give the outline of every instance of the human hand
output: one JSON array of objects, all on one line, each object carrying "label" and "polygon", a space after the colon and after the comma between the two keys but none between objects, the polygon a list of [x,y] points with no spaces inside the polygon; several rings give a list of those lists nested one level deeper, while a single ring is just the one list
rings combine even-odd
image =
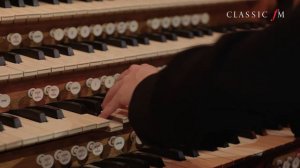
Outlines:
[{"label": "human hand", "polygon": [[140,65],[131,65],[129,69],[126,70],[120,75],[115,84],[108,92],[102,104],[103,111],[101,112],[100,117],[106,118],[112,114],[113,112],[119,108],[124,108],[128,107],[129,104],[134,91],[138,84],[144,79],[150,75],[158,72],[159,69],[153,66],[147,64],[144,64]]}]

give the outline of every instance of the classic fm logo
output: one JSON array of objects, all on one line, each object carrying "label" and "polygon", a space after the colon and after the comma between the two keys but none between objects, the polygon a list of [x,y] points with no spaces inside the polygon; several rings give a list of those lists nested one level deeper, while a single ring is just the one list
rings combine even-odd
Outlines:
[{"label": "classic fm logo", "polygon": [[284,19],[285,17],[285,11],[281,10],[277,8],[272,13],[274,14],[270,15],[269,13],[271,12],[267,11],[227,11],[226,16],[229,19],[246,19],[250,18],[257,19],[268,19],[272,22],[276,20],[277,19]]}]

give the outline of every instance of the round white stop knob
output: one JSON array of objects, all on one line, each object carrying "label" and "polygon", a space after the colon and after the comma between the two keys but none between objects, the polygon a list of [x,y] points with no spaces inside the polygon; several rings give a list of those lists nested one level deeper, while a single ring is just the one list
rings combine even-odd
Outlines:
[{"label": "round white stop knob", "polygon": [[79,82],[68,82],[66,85],[66,90],[70,91],[73,95],[77,95],[80,91],[81,90],[81,86]]},{"label": "round white stop knob", "polygon": [[114,34],[116,28],[115,24],[111,23],[109,23],[105,25],[105,33],[108,35],[110,35]]},{"label": "round white stop knob", "polygon": [[138,22],[135,20],[133,20],[128,23],[129,31],[132,32],[136,32],[138,30],[139,26]]},{"label": "round white stop knob", "polygon": [[284,164],[283,162],[282,168],[290,168],[291,164],[289,161],[284,161]]},{"label": "round white stop knob", "polygon": [[125,139],[122,137],[121,137],[114,136],[110,138],[108,142],[108,143],[112,148],[113,146],[116,150],[120,150],[124,148],[123,147],[125,146]]},{"label": "round white stop knob", "polygon": [[98,156],[100,156],[103,151],[104,147],[102,143],[98,142],[90,141],[87,145],[87,149],[88,151],[93,153],[93,155]]},{"label": "round white stop knob", "polygon": [[160,27],[160,20],[157,18],[153,18],[155,19],[151,19],[147,21],[147,24],[151,29],[156,30]]},{"label": "round white stop knob", "polygon": [[104,86],[109,89],[110,88],[115,84],[115,78],[112,76],[108,76],[104,81]]},{"label": "round white stop knob", "polygon": [[187,15],[185,15],[181,17],[181,22],[183,26],[189,26],[191,23],[191,16]]},{"label": "round white stop knob", "polygon": [[115,80],[115,81],[121,76],[119,75],[121,74],[117,73],[113,76]]},{"label": "round white stop knob", "polygon": [[201,21],[201,15],[199,14],[195,14],[191,16],[191,24],[194,26],[198,25]]},{"label": "round white stop knob", "polygon": [[38,43],[42,42],[42,41],[44,37],[42,32],[40,31],[31,31],[28,36],[33,42]]},{"label": "round white stop knob", "polygon": [[64,36],[64,33],[63,29],[59,28],[55,28],[57,29],[52,29],[50,32],[50,36],[56,40],[57,41],[61,41],[62,40]]},{"label": "round white stop knob", "polygon": [[54,159],[51,155],[47,155],[41,154],[39,155],[38,155],[36,159],[36,163],[42,167],[43,168],[52,168],[54,164]]},{"label": "round white stop knob", "polygon": [[126,32],[127,28],[127,23],[123,22],[119,22],[118,24],[117,22],[116,29],[117,27],[117,32],[120,34],[122,34]]},{"label": "round white stop knob", "polygon": [[11,101],[11,99],[9,95],[5,94],[0,94],[0,106],[1,108],[5,108],[9,106]]},{"label": "round white stop knob", "polygon": [[60,91],[58,87],[56,86],[51,86],[49,85],[45,87],[44,90],[44,94],[48,96],[53,99],[57,98],[59,95]]},{"label": "round white stop knob", "polygon": [[65,28],[64,31],[66,36],[70,39],[75,39],[76,38],[78,34],[78,30],[74,27],[68,27],[70,28]]},{"label": "round white stop knob", "polygon": [[171,23],[171,19],[169,17],[165,17],[161,19],[161,26],[166,29],[170,27]]},{"label": "round white stop knob", "polygon": [[76,146],[78,145],[74,146],[71,148],[71,154],[77,158],[78,160],[82,160],[81,161],[86,159],[88,155],[88,151],[86,147],[82,146]]},{"label": "round white stop knob", "polygon": [[201,19],[202,17],[202,23],[204,24],[208,24],[210,20],[210,15],[207,13],[203,13]]},{"label": "round white stop knob", "polygon": [[71,161],[71,159],[72,157],[70,152],[66,150],[62,151],[64,150],[57,150],[54,154],[54,159],[58,161],[61,165],[68,165]]},{"label": "round white stop knob", "polygon": [[99,90],[101,86],[101,83],[100,79],[96,78],[89,78],[86,82],[86,86],[90,88],[94,91],[95,91]]},{"label": "round white stop knob", "polygon": [[92,31],[93,35],[97,37],[101,35],[103,31],[103,27],[99,24],[95,24],[97,25],[93,25],[89,28],[91,28],[91,33]]},{"label": "round white stop knob", "polygon": [[172,26],[176,28],[180,26],[181,22],[181,18],[178,16],[174,16],[171,21]]},{"label": "round white stop knob", "polygon": [[89,27],[87,26],[80,26],[82,27],[78,27],[78,30],[81,37],[86,38],[89,36],[91,31]]},{"label": "round white stop knob", "polygon": [[300,161],[298,157],[296,157],[292,162],[292,168],[299,168],[300,164]]},{"label": "round white stop knob", "polygon": [[42,100],[44,95],[43,90],[39,88],[31,88],[28,92],[28,97],[32,98],[35,102],[38,102]]},{"label": "round white stop knob", "polygon": [[13,46],[17,46],[21,44],[22,40],[22,38],[21,34],[17,33],[11,33],[7,35],[7,41],[11,43]]}]

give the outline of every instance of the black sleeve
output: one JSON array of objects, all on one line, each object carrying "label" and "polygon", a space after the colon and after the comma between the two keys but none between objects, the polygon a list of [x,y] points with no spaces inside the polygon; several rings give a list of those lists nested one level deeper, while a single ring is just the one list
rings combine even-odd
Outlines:
[{"label": "black sleeve", "polygon": [[296,109],[295,104],[299,104],[300,86],[297,77],[300,71],[299,66],[300,59],[298,48],[300,41],[299,35],[300,25],[300,12],[299,7],[290,18],[286,18],[283,22],[279,22],[263,31],[252,32],[242,32],[224,36],[213,46],[201,46],[178,54],[172,62],[162,71],[147,78],[139,84],[135,91],[129,107],[129,113],[130,123],[142,140],[147,143],[167,146],[190,145],[195,146],[204,141],[206,136],[221,130],[230,130],[238,128],[253,129],[252,124],[259,121],[253,121],[253,116],[260,115],[262,121],[268,118],[267,112],[274,112],[282,107],[288,110]]}]

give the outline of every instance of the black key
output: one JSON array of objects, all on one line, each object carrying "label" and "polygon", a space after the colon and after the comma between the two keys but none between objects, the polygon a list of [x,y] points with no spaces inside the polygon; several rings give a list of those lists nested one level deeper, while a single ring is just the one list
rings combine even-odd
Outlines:
[{"label": "black key", "polygon": [[74,54],[74,52],[72,48],[71,47],[59,44],[55,45],[51,45],[47,47],[55,48],[55,49],[59,50],[60,54],[66,55],[69,56],[73,56]]},{"label": "black key", "polygon": [[92,45],[94,48],[95,49],[103,51],[107,51],[107,49],[108,51],[107,44],[100,41],[85,41],[85,43]]},{"label": "black key", "polygon": [[45,55],[53,58],[59,58],[60,56],[59,50],[54,48],[45,46],[40,46],[42,47],[36,47],[36,49],[43,51]]},{"label": "black key", "polygon": [[147,162],[137,158],[133,158],[121,156],[119,156],[115,158],[109,158],[105,160],[108,160],[120,162],[123,162],[129,165],[130,167],[131,168],[150,168],[149,164]]},{"label": "black key", "polygon": [[25,2],[25,4],[33,6],[39,6],[39,1],[37,0],[24,0]]},{"label": "black key", "polygon": [[196,28],[200,30],[206,35],[212,35],[213,34],[213,30],[208,28],[202,27],[200,27]]},{"label": "black key", "polygon": [[5,60],[3,56],[0,56],[0,66],[5,66],[6,65]]},{"label": "black key", "polygon": [[126,37],[131,37],[137,39],[140,44],[149,45],[150,43],[150,39],[148,37],[141,35],[131,35],[133,36],[128,36]]},{"label": "black key", "polygon": [[45,60],[45,56],[43,52],[41,50],[30,48],[23,48],[21,49],[15,49],[11,50],[12,52],[17,53],[21,55],[27,56],[38,60]]},{"label": "black key", "polygon": [[13,63],[20,64],[22,61],[20,55],[16,53],[10,52],[8,52],[3,55],[6,61],[12,62]]},{"label": "black key", "polygon": [[60,0],[61,2],[68,3],[73,3],[73,0]]},{"label": "black key", "polygon": [[25,7],[25,4],[23,0],[12,0],[11,3],[13,5],[19,7]]},{"label": "black key", "polygon": [[0,2],[0,6],[4,8],[11,8],[11,5],[10,0],[1,0]]},{"label": "black key", "polygon": [[65,100],[67,101],[74,102],[84,105],[88,110],[89,111],[85,112],[93,115],[98,116],[102,110],[101,106],[101,102],[100,102],[96,100],[86,99],[82,98],[78,98],[78,99]]},{"label": "black key", "polygon": [[180,147],[176,150],[179,150],[183,152],[184,154],[184,155],[192,157],[198,157],[199,155],[198,150],[196,150],[184,147]]},{"label": "black key", "polygon": [[194,38],[194,36],[193,32],[186,30],[173,30],[172,32],[178,35],[179,36],[187,38]]},{"label": "black key", "polygon": [[59,1],[57,0],[39,0],[41,1],[53,4],[59,4]]},{"label": "black key", "polygon": [[106,39],[97,39],[97,41],[100,41],[108,44],[114,46],[122,48],[127,48],[127,45],[125,41],[123,40],[118,39],[110,37]]},{"label": "black key", "polygon": [[122,36],[118,37],[122,40],[123,40],[129,45],[134,46],[138,46],[138,40],[134,38],[130,37]]},{"label": "black key", "polygon": [[162,42],[166,42],[167,40],[166,36],[161,34],[155,33],[150,33],[146,35],[149,39],[156,41]]},{"label": "black key", "polygon": [[21,120],[20,122],[19,118],[9,114],[5,113],[0,113],[0,120],[3,124],[8,126],[10,127],[17,128],[22,127]]},{"label": "black key", "polygon": [[139,150],[146,153],[150,153],[156,155],[162,156],[173,160],[182,161],[186,160],[186,159],[183,152],[175,149],[166,149],[155,147],[146,147]]},{"label": "black key", "polygon": [[104,101],[104,97],[96,96],[92,96],[90,97],[81,97],[81,99],[85,99],[98,101],[100,104]]},{"label": "black key", "polygon": [[190,31],[196,36],[200,37],[204,36],[204,32],[203,31],[199,29],[193,29],[195,28],[188,30]]},{"label": "black key", "polygon": [[10,110],[9,113],[15,115],[25,118],[29,119],[30,120],[42,123],[43,122],[47,122],[46,116],[45,113],[42,112],[37,110],[31,109],[18,109],[16,110]]},{"label": "black key", "polygon": [[127,164],[123,162],[113,161],[105,159],[106,160],[104,160],[97,162],[91,163],[91,165],[97,166],[103,168],[129,168],[131,167]]},{"label": "black key", "polygon": [[93,96],[96,96],[103,97],[103,98],[107,95],[104,93],[98,93]]},{"label": "black key", "polygon": [[226,27],[222,26],[215,26],[217,27],[213,27],[212,30],[216,32],[225,33],[229,32],[229,31]]},{"label": "black key", "polygon": [[85,105],[75,102],[67,101],[63,101],[61,102],[57,102],[49,103],[48,105],[63,109],[68,111],[80,114],[86,114],[88,111],[87,107]]},{"label": "black key", "polygon": [[169,32],[162,32],[162,34],[166,36],[168,40],[177,41],[177,35],[175,33]]},{"label": "black key", "polygon": [[92,45],[86,43],[76,42],[72,42],[68,44],[65,44],[73,48],[74,49],[85,52],[90,53],[94,53],[94,49]]},{"label": "black key", "polygon": [[160,157],[150,154],[146,153],[128,153],[120,155],[122,156],[136,158],[141,159],[147,161],[150,166],[155,167],[165,167],[165,165],[163,161]]},{"label": "black key", "polygon": [[1,121],[0,122],[0,131],[3,131],[4,129],[4,128]]},{"label": "black key", "polygon": [[33,109],[41,111],[45,113],[46,115],[46,116],[57,119],[61,119],[64,118],[64,114],[63,114],[62,110],[56,107],[51,106],[47,105],[42,105],[38,106],[28,107],[29,109]]},{"label": "black key", "polygon": [[235,130],[238,135],[239,136],[250,139],[256,139],[257,138],[255,132],[247,129],[237,129]]}]

